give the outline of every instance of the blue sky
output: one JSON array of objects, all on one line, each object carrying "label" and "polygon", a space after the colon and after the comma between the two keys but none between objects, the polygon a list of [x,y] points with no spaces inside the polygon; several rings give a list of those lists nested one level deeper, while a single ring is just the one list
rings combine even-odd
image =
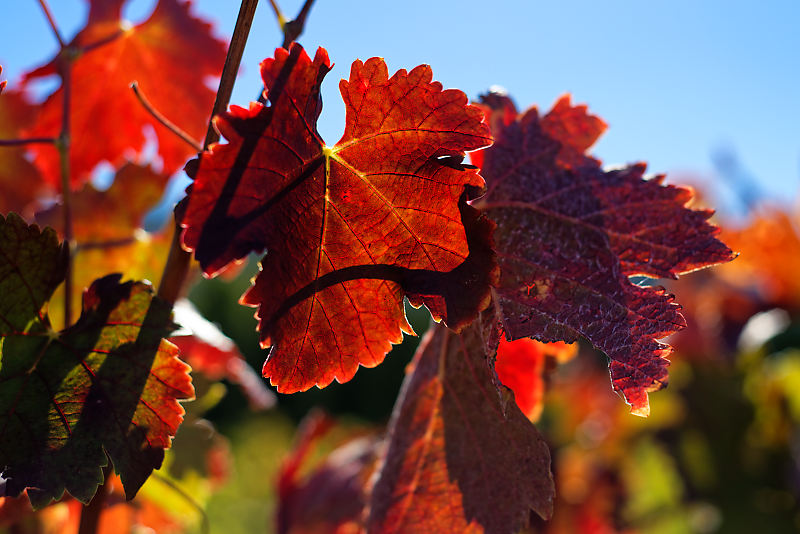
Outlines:
[{"label": "blue sky", "polygon": [[[561,93],[571,92],[575,101],[586,103],[611,126],[593,151],[609,165],[648,160],[651,172],[666,172],[679,182],[689,173],[713,179],[722,205],[732,205],[728,188],[715,172],[711,154],[732,149],[766,195],[788,203],[795,197],[800,179],[800,2],[790,0],[765,2],[675,0],[668,2],[598,1],[467,1],[453,2],[405,0],[401,2],[316,0],[301,42],[312,54],[318,45],[326,47],[335,66],[323,86],[324,111],[318,128],[328,143],[333,145],[343,131],[344,109],[338,94],[338,79],[347,76],[353,59],[384,56],[391,71],[428,63],[443,86],[459,88],[474,98],[495,83],[508,89],[521,109],[533,104],[547,110]],[[0,22],[0,64],[6,67],[2,76],[12,83],[25,69],[39,64],[55,52],[55,44],[35,0],[7,1]],[[267,0],[261,0],[232,102],[245,105],[259,93],[258,63],[273,52],[281,37]],[[231,35],[239,4],[234,0],[195,0],[195,12],[214,21],[218,36]],[[69,38],[83,25],[86,14],[86,0],[50,0],[54,15]],[[156,0],[130,0],[126,13],[135,22],[146,16]],[[288,16],[294,15],[302,2],[282,0],[278,2]]]}]

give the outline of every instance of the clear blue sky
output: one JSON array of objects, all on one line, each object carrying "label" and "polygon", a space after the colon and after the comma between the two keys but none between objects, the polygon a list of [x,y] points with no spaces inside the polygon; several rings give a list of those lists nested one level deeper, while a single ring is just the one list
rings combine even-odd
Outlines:
[{"label": "clear blue sky", "polygon": [[[568,92],[606,120],[611,127],[594,150],[608,164],[647,160],[652,172],[667,172],[677,180],[686,172],[715,176],[711,153],[722,148],[732,148],[766,194],[788,202],[795,197],[800,180],[800,4],[792,0],[757,2],[740,0],[602,1],[464,1],[454,2],[405,0],[401,2],[317,0],[300,42],[310,51],[325,45],[335,66],[323,85],[324,108],[319,130],[329,144],[335,143],[343,129],[344,109],[336,87],[354,59],[383,55],[392,71],[428,62],[443,86],[463,89],[472,99],[496,83],[508,89],[521,108],[534,104],[546,110],[561,93]],[[37,65],[54,53],[55,44],[35,0],[6,0],[0,19],[0,61],[11,84],[28,67]],[[244,68],[232,101],[244,106],[259,93],[258,62],[271,54],[281,38],[267,0],[261,1],[243,63]],[[214,21],[219,36],[230,36],[239,6],[236,0],[195,0],[195,12]],[[87,12],[85,0],[50,0],[51,7],[65,34],[71,37],[82,25]],[[126,14],[135,22],[146,16],[156,0],[130,0]],[[287,16],[295,15],[301,0],[278,0]]]}]

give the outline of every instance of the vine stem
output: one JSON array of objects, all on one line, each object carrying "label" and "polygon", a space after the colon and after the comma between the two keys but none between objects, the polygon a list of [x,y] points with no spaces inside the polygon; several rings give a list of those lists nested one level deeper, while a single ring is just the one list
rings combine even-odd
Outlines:
[{"label": "vine stem", "polygon": [[138,81],[134,81],[129,85],[140,103],[151,116],[186,143],[199,152],[204,149],[199,142],[193,139],[188,133],[181,129],[157,110],[153,106],[145,96],[139,87]]},{"label": "vine stem", "polygon": [[82,509],[79,527],[78,534],[96,534],[99,524],[100,517],[110,491],[109,481],[112,469],[110,459],[108,465],[103,469],[104,477],[104,481],[91,501]]},{"label": "vine stem", "polygon": [[[203,146],[206,150],[209,145],[219,140],[219,134],[214,127],[213,118],[225,110],[230,100],[233,88],[258,2],[258,0],[242,0],[233,35],[231,39],[219,86]],[[181,222],[186,203],[182,201],[175,209],[175,225],[172,242],[167,260],[158,289],[158,297],[172,305],[177,299],[188,274],[191,254],[183,249],[181,245]]]},{"label": "vine stem", "polygon": [[46,0],[39,0],[39,3],[59,45],[61,50],[67,47],[56,24],[48,5],[47,4]]},{"label": "vine stem", "polygon": [[32,138],[10,139],[0,139],[0,146],[7,146],[11,147],[32,144],[58,144],[58,138],[42,137],[40,138]]}]

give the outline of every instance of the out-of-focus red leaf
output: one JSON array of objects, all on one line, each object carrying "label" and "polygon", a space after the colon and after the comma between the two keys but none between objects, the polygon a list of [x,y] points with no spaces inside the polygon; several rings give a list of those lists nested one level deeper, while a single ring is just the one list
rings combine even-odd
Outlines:
[{"label": "out-of-focus red leaf", "polygon": [[377,533],[458,532],[516,532],[526,524],[532,510],[546,519],[551,515],[553,503],[553,483],[550,473],[549,449],[532,423],[498,391],[488,357],[484,350],[485,342],[477,322],[457,335],[440,326],[434,327],[420,346],[399,398],[390,424],[388,449],[371,496],[368,531]]},{"label": "out-of-focus red leaf", "polygon": [[[86,184],[82,189],[71,196],[73,235],[79,246],[89,247],[132,238],[136,229],[141,228],[144,217],[156,204],[162,195],[167,176],[154,170],[149,166],[126,162],[116,173],[112,185],[106,190],[100,191],[90,184]],[[63,236],[63,207],[60,202],[47,209],[36,213],[36,220],[39,224],[53,227]]]},{"label": "out-of-focus red leaf", "polygon": [[120,283],[117,274],[96,281],[85,293],[83,311],[77,323],[59,333],[51,328],[45,304],[64,277],[66,256],[52,229],[41,231],[12,214],[0,219],[0,294],[5,296],[0,302],[0,426],[0,462],[7,495],[16,496],[26,489],[35,508],[61,497],[65,489],[82,502],[88,502],[103,479],[102,469],[109,455],[123,481],[128,497],[132,497],[154,468],[158,468],[184,413],[178,401],[194,396],[187,366],[177,358],[177,348],[163,339],[172,328],[170,306],[155,299],[149,285],[134,282]]},{"label": "out-of-focus red leaf", "polygon": [[[1,95],[6,86],[7,82],[4,80],[5,81],[0,81],[0,93]],[[2,74],[2,66],[0,66],[0,74]]]},{"label": "out-of-focus red leaf", "polygon": [[249,402],[251,408],[260,410],[272,407],[276,401],[274,393],[267,388],[264,381],[249,365],[244,359],[235,343],[221,332],[218,327],[201,316],[194,306],[187,299],[180,299],[173,308],[175,322],[182,327],[170,340],[180,348],[181,358],[188,363],[194,371],[200,371],[213,381],[226,378],[239,385]]},{"label": "out-of-focus red leaf", "polygon": [[[580,158],[580,151],[602,128],[581,109],[569,112],[563,99],[552,113],[541,120],[535,108],[515,117],[510,99],[495,94],[485,97],[496,142],[478,158],[489,191],[477,204],[498,226],[494,239],[502,274],[495,301],[503,330],[510,339],[533,336],[542,341],[574,341],[581,335],[609,356],[613,388],[622,393],[636,415],[649,414],[647,393],[661,388],[666,382],[669,347],[658,340],[685,326],[674,300],[660,288],[636,286],[627,277],[635,275],[676,278],[677,274],[732,259],[732,252],[715,237],[719,230],[706,221],[713,212],[686,208],[692,193],[686,189],[663,185],[663,176],[645,180],[643,163],[606,173],[593,158]],[[559,141],[580,124],[578,140]]]},{"label": "out-of-focus red leaf", "polygon": [[[1,147],[0,152],[0,213],[6,213],[14,211],[28,218],[32,215],[27,209],[36,199],[38,195],[47,193],[47,189],[38,170],[25,156],[25,149],[21,147]],[[22,94],[12,90],[3,92],[0,96],[0,139],[13,139],[22,137],[22,131],[32,123],[36,116],[36,108],[27,101]]]},{"label": "out-of-focus red leaf", "polygon": [[270,106],[253,103],[249,109],[233,107],[214,122],[230,143],[213,145],[188,172],[195,177],[185,218],[184,246],[192,250],[208,276],[254,251],[269,250],[255,283],[241,302],[258,307],[262,345],[273,347],[262,372],[284,393],[351,379],[359,365],[376,366],[409,329],[401,302],[405,293],[415,305],[424,303],[451,327],[462,328],[489,302],[489,285],[497,276],[490,244],[491,225],[466,203],[484,184],[474,168],[459,163],[465,152],[485,146],[492,140],[480,109],[469,105],[464,94],[432,81],[431,68],[425,65],[389,76],[384,61],[378,58],[353,63],[350,78],[339,83],[348,113],[344,136],[334,147],[326,147],[315,129],[321,106],[319,87],[330,66],[326,51],[320,48],[313,61],[297,43],[288,50],[277,49],[275,58],[263,61],[261,70]]},{"label": "out-of-focus red leaf", "polygon": [[548,356],[559,362],[565,361],[573,357],[577,351],[577,345],[560,342],[552,343],[543,343],[527,337],[513,341],[500,339],[495,364],[495,369],[501,382],[513,391],[516,403],[520,409],[531,421],[536,422],[539,418],[542,411],[545,385],[545,364]]},{"label": "out-of-focus red leaf", "polygon": [[[308,457],[318,441],[330,429],[331,421],[327,417],[315,414],[304,421],[298,433],[298,439],[294,450],[284,461],[279,473],[278,484],[279,502],[276,519],[278,534],[354,534],[363,532],[363,516],[369,479],[374,470],[380,447],[380,441],[368,438],[359,438],[349,441],[329,454],[322,463],[308,470],[306,465]],[[304,475],[299,474],[301,470],[309,472]]]},{"label": "out-of-focus red leaf", "polygon": [[724,237],[741,255],[736,261],[718,270],[718,275],[735,286],[754,288],[763,300],[773,306],[778,306],[794,310],[800,309],[800,239],[800,218],[777,207],[765,207],[758,210],[749,225],[741,230],[725,232]]},{"label": "out-of-focus red leaf", "polygon": [[[68,46],[79,54],[72,64],[71,127],[70,161],[72,186],[76,189],[88,179],[90,171],[100,162],[106,160],[116,166],[127,151],[139,153],[145,144],[144,127],[149,125],[155,129],[166,176],[181,167],[194,149],[155,120],[138,101],[128,86],[136,80],[152,105],[193,137],[201,139],[208,123],[215,93],[206,86],[207,78],[220,74],[225,56],[225,44],[212,36],[210,24],[190,14],[191,3],[178,0],[160,0],[149,19],[134,27],[129,27],[120,18],[123,0],[91,0],[88,23]],[[47,98],[35,123],[27,132],[31,136],[58,137],[62,119],[63,89],[59,88]],[[57,187],[60,179],[58,152],[47,144],[32,147],[37,164],[51,184]],[[27,80],[56,74],[58,67],[56,59],[28,74]]]}]

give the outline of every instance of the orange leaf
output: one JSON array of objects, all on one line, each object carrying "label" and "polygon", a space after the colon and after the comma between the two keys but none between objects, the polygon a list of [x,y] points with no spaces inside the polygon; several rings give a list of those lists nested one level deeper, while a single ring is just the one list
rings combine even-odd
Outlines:
[{"label": "orange leaf", "polygon": [[477,321],[459,336],[436,325],[420,346],[395,407],[390,426],[388,449],[371,497],[368,531],[376,533],[459,532],[516,532],[526,524],[532,510],[547,519],[552,512],[554,490],[550,470],[550,451],[533,424],[511,403],[505,404],[494,382]]},{"label": "orange leaf", "polygon": [[[177,0],[160,0],[150,18],[138,26],[127,28],[119,16],[124,0],[90,0],[89,22],[68,46],[79,54],[71,66],[72,91],[70,112],[71,128],[70,162],[72,186],[77,189],[89,176],[90,171],[104,159],[116,166],[127,151],[141,152],[145,142],[144,129],[148,125],[154,128],[158,139],[159,153],[164,163],[164,175],[170,175],[181,166],[194,149],[158,123],[140,104],[129,87],[131,82],[137,81],[153,106],[195,138],[203,138],[215,93],[206,87],[206,78],[220,75],[225,56],[225,44],[212,36],[209,24],[191,15],[190,3]],[[63,89],[58,89],[47,98],[35,123],[28,131],[28,135],[58,137],[62,119]],[[37,163],[52,186],[58,186],[60,178],[58,153],[53,147],[38,145],[32,148]],[[26,80],[54,74],[58,71],[58,58],[28,74]]]},{"label": "orange leaf", "polygon": [[514,392],[515,400],[519,408],[531,421],[536,422],[542,413],[545,386],[544,379],[545,363],[548,356],[552,357],[561,362],[572,358],[577,353],[577,344],[567,344],[562,342],[552,343],[544,343],[528,338],[524,338],[514,341],[508,341],[501,338],[498,346],[495,367],[499,380]]},{"label": "orange leaf", "polygon": [[405,293],[415,305],[425,304],[452,328],[464,327],[489,301],[489,286],[496,273],[490,242],[491,225],[465,202],[484,184],[474,168],[459,163],[465,152],[487,145],[491,138],[480,110],[468,104],[464,94],[432,81],[431,68],[425,65],[389,76],[384,61],[377,58],[353,63],[350,78],[339,85],[348,111],[344,136],[333,148],[325,146],[315,129],[321,107],[319,87],[330,66],[325,49],[318,49],[313,61],[297,43],[290,50],[278,49],[274,58],[261,63],[269,106],[253,103],[249,109],[234,107],[214,122],[230,143],[214,145],[189,172],[197,177],[191,186],[183,239],[209,276],[254,251],[269,250],[253,287],[242,297],[242,303],[258,307],[262,345],[273,347],[263,371],[282,393],[349,380],[360,365],[376,366],[409,329],[401,302]]}]

